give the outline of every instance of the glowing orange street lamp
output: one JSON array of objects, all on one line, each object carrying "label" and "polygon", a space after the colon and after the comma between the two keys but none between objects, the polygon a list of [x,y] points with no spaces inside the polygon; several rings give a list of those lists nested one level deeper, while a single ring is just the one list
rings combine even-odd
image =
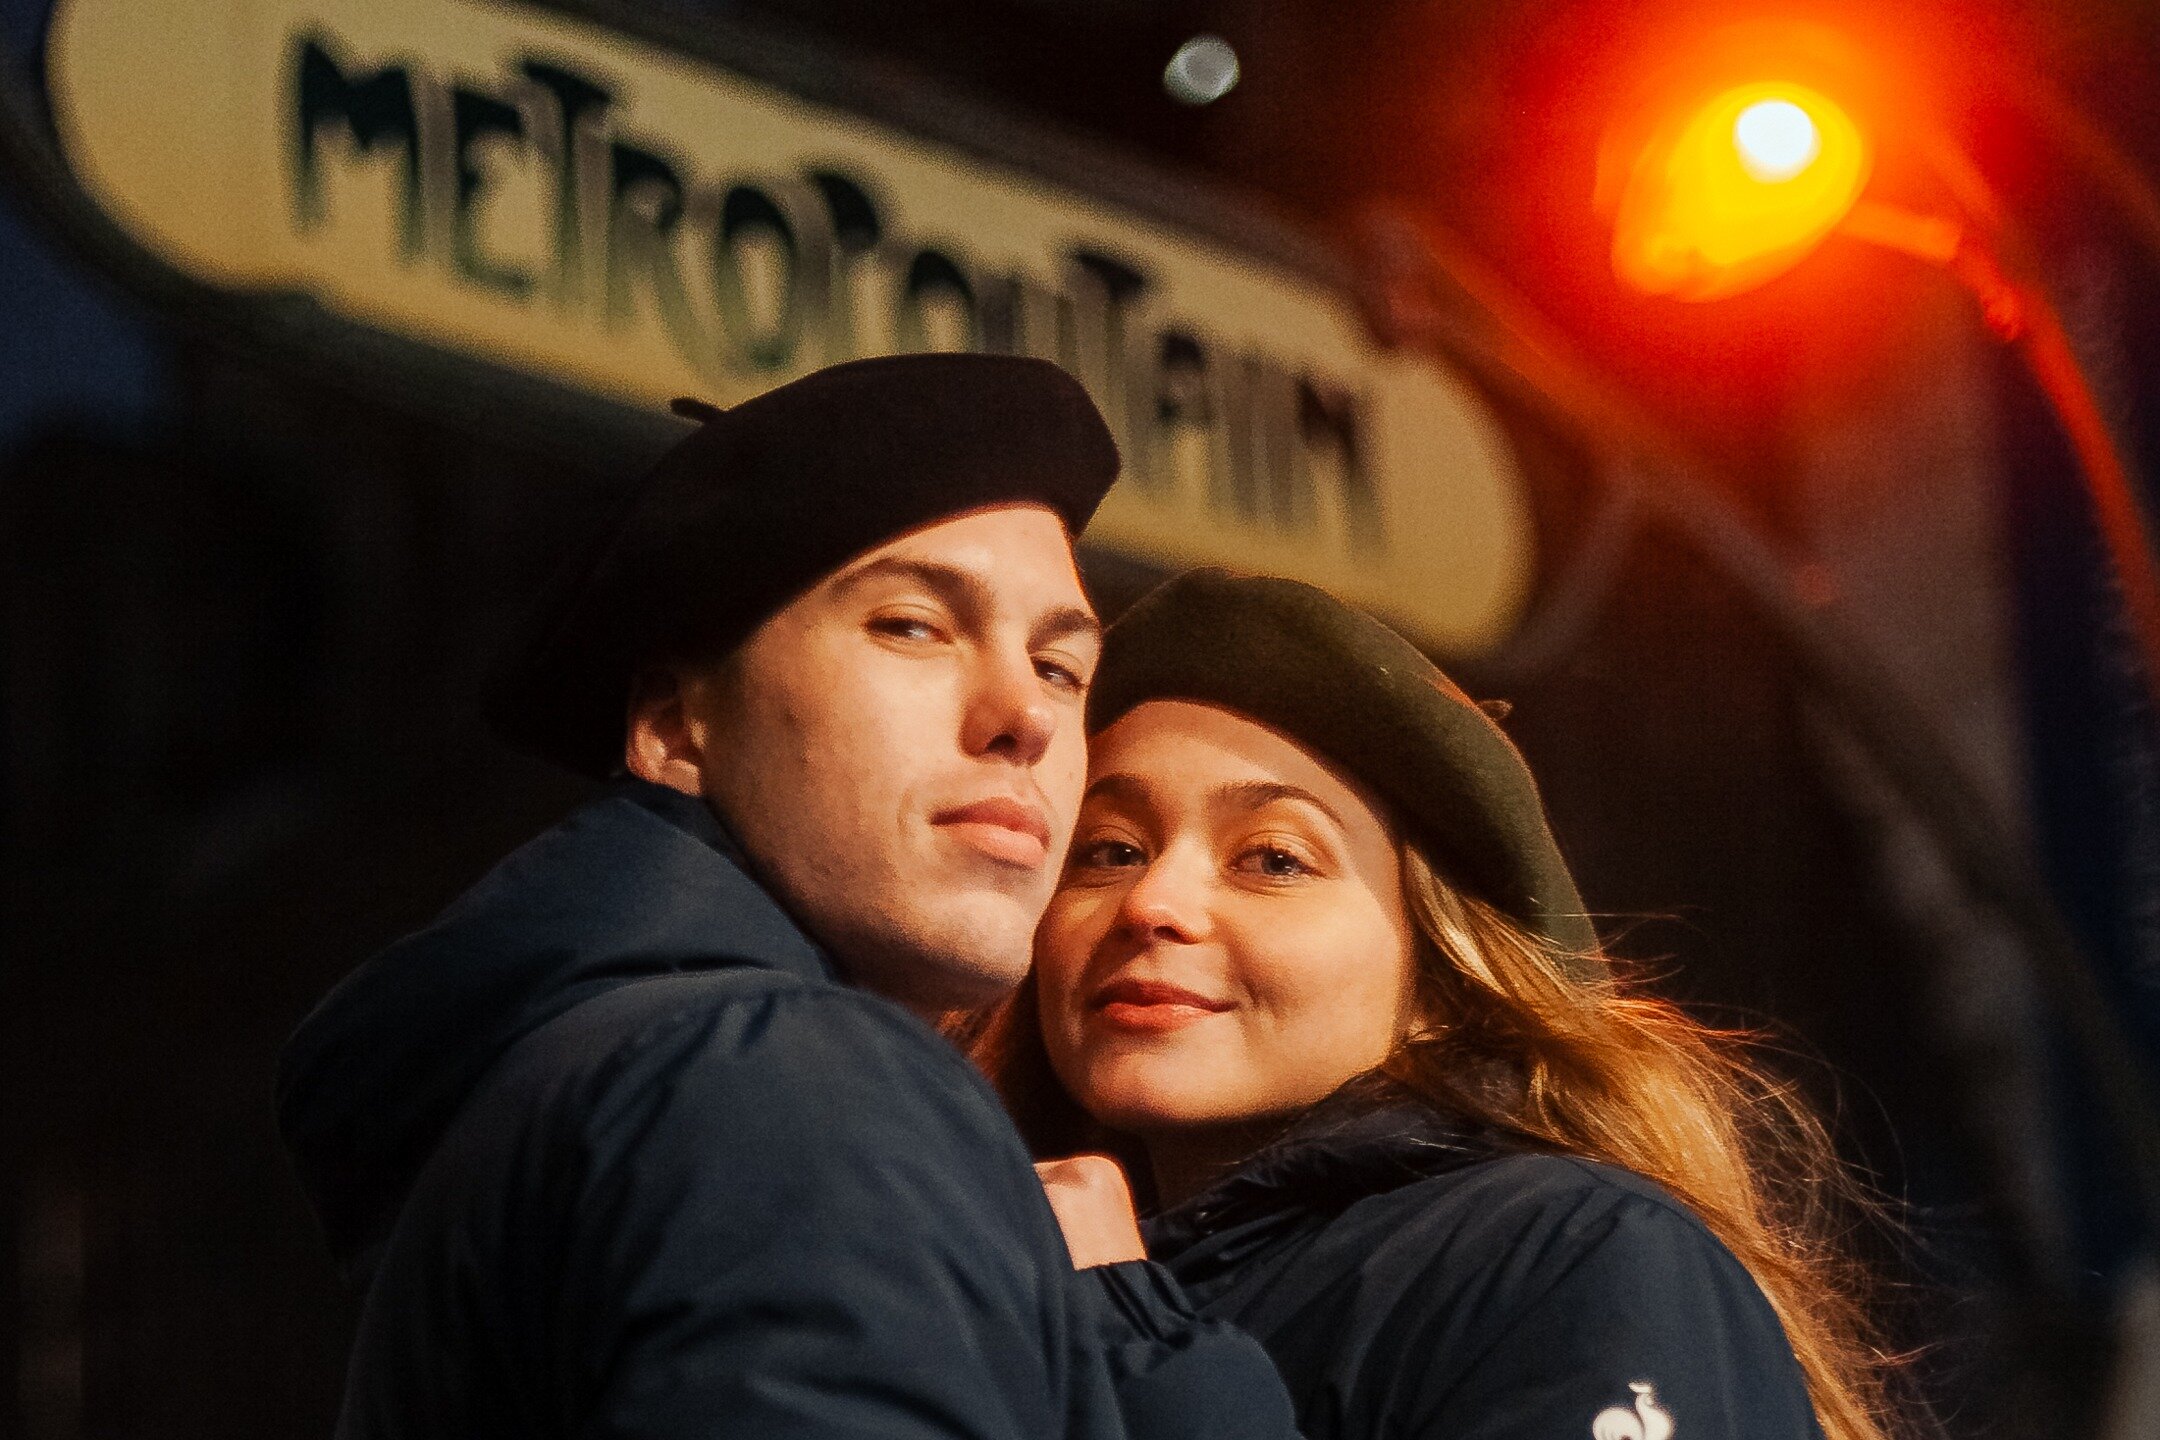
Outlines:
[{"label": "glowing orange street lamp", "polygon": [[1874,163],[1869,137],[1843,108],[1814,88],[1778,80],[1733,86],[1648,132],[1616,190],[1600,197],[1614,224],[1612,263],[1618,277],[1641,291],[1688,301],[1710,300],[1754,287],[1793,267],[1829,234],[1838,233],[1921,258],[1948,269],[1979,297],[1991,328],[2025,358],[2077,453],[2139,643],[2148,689],[2160,707],[2160,569],[2130,475],[2050,303],[2037,279],[2007,274],[2001,251],[2017,252],[1984,181],[1970,160],[1936,134],[1917,133],[1912,142],[1958,204],[1958,217],[1928,215],[1861,198]]},{"label": "glowing orange street lamp", "polygon": [[1751,288],[1795,263],[1849,215],[1871,171],[1873,157],[1864,135],[1846,112],[1818,92],[1796,85],[1759,83],[1728,89],[1651,138],[1632,167],[1615,216],[1613,263],[1621,278],[1645,292],[1706,301]]}]

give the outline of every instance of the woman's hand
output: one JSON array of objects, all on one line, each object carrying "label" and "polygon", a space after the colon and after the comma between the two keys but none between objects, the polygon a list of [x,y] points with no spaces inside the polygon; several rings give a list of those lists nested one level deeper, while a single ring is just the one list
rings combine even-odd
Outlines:
[{"label": "woman's hand", "polygon": [[1083,1155],[1034,1165],[1059,1224],[1076,1270],[1146,1258],[1129,1187],[1119,1164],[1103,1155]]}]

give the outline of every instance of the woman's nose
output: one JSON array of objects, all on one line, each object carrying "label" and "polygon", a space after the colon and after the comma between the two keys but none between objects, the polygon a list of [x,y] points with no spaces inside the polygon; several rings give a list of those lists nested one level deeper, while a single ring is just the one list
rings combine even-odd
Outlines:
[{"label": "woman's nose", "polygon": [[1124,894],[1118,918],[1121,927],[1137,938],[1152,938],[1191,944],[1203,938],[1209,926],[1205,883],[1192,858],[1167,852],[1153,860]]}]

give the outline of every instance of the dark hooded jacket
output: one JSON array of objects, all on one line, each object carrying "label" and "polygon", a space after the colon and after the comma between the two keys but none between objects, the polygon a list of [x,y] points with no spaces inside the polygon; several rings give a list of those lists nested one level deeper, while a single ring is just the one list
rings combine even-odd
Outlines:
[{"label": "dark hooded jacket", "polygon": [[280,1077],[281,1124],[335,1251],[369,1281],[338,1434],[403,1440],[568,1437],[899,1437],[1040,1440],[1044,1437],[1282,1437],[1292,1433],[1279,1381],[1252,1340],[1194,1315],[1160,1269],[1140,1263],[1075,1273],[1023,1147],[980,1078],[946,1043],[898,1007],[838,983],[828,961],[752,878],[702,803],[631,781],[509,857],[432,924],[360,968],[311,1015],[290,1043]]},{"label": "dark hooded jacket", "polygon": [[1741,1263],[1690,1212],[1649,1181],[1607,1166],[1557,1155],[1514,1153],[1453,1126],[1420,1104],[1359,1094],[1327,1102],[1235,1173],[1146,1226],[1150,1254],[1167,1265],[1207,1315],[1230,1321],[1260,1339],[1278,1364],[1306,1440],[1820,1440],[1801,1369],[1768,1302]]}]

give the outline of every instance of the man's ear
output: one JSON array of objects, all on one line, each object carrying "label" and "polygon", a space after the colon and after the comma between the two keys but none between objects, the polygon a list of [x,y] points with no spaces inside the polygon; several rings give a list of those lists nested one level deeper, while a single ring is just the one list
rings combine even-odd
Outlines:
[{"label": "man's ear", "polygon": [[683,675],[673,667],[650,667],[635,677],[627,710],[624,766],[631,775],[696,797],[704,795],[705,759],[698,735],[699,727],[692,724],[688,709],[691,697]]}]

